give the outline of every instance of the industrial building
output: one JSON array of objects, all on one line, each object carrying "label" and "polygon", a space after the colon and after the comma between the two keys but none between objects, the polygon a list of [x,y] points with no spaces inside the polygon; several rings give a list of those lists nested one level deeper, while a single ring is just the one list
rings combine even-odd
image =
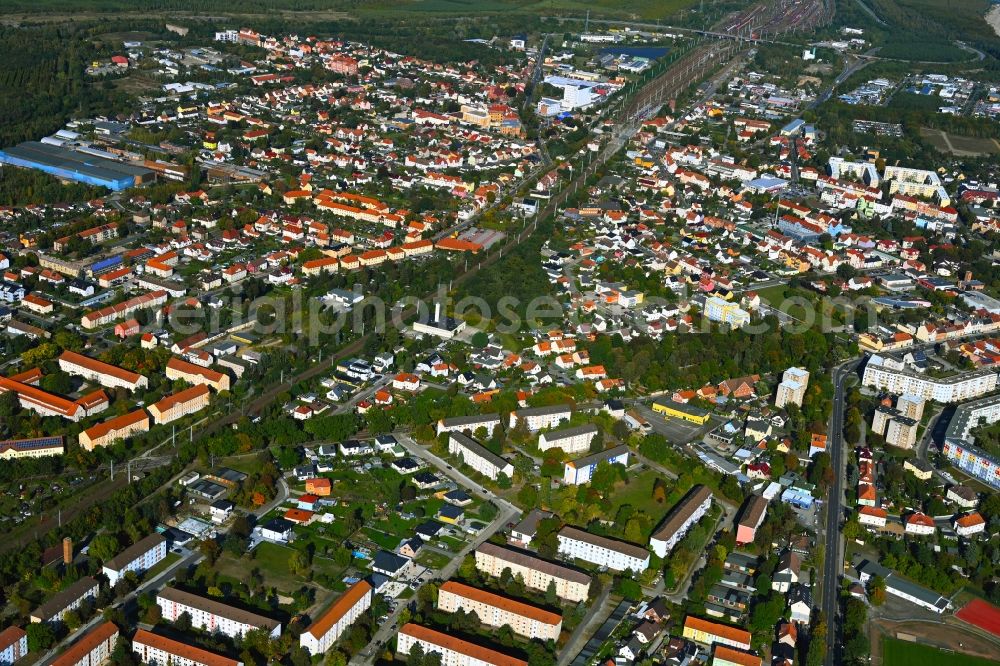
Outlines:
[{"label": "industrial building", "polygon": [[8,165],[38,170],[64,180],[69,180],[95,186],[102,186],[116,191],[126,189],[151,180],[154,174],[150,169],[127,164],[79,149],[46,143],[30,141],[0,151],[0,164]]}]

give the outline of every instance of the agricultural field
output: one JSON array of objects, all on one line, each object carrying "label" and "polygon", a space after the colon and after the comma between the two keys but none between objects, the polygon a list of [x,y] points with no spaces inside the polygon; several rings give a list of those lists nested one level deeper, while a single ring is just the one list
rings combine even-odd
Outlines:
[{"label": "agricultural field", "polygon": [[937,150],[941,152],[947,152],[957,156],[973,156],[994,155],[1000,153],[1000,142],[991,138],[985,138],[962,136],[948,133],[940,130],[928,128],[921,128],[921,136]]},{"label": "agricultural field", "polygon": [[999,663],[991,660],[937,649],[933,647],[892,638],[885,638],[883,642],[883,665],[888,666],[986,666]]}]

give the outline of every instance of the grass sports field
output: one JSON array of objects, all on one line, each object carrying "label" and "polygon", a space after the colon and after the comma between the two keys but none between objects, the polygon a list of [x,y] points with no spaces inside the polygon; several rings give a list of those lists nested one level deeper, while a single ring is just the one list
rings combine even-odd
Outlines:
[{"label": "grass sports field", "polygon": [[884,638],[882,645],[883,654],[882,659],[884,666],[994,666],[1000,662],[961,654],[943,651],[932,647],[891,638]]}]

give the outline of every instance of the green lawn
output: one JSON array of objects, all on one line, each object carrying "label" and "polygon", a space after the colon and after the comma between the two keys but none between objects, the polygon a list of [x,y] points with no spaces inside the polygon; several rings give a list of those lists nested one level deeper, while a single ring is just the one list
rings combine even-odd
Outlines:
[{"label": "green lawn", "polygon": [[883,641],[883,662],[885,666],[986,666],[999,663],[992,660],[943,651],[929,646],[886,637]]},{"label": "green lawn", "polygon": [[[263,541],[253,550],[253,560],[233,557],[230,553],[224,553],[215,566],[221,575],[240,581],[245,580],[248,572],[255,568],[261,572],[265,585],[272,586],[285,593],[291,593],[307,581],[289,572],[288,562],[294,548]],[[315,574],[337,575],[339,570],[331,560],[314,557],[312,568]]]},{"label": "green lawn", "polygon": [[171,566],[181,559],[181,555],[170,551],[163,560],[145,572],[143,575],[143,580],[150,580],[154,578],[169,567]]}]

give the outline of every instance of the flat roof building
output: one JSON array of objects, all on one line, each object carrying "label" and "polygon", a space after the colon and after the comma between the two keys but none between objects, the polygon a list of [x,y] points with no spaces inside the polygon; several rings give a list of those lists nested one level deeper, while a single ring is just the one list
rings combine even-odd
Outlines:
[{"label": "flat roof building", "polygon": [[101,186],[117,191],[130,188],[152,179],[154,173],[147,168],[134,166],[81,151],[70,147],[34,141],[29,141],[0,151],[0,163],[20,167],[38,170],[64,180],[70,180],[90,185]]}]

